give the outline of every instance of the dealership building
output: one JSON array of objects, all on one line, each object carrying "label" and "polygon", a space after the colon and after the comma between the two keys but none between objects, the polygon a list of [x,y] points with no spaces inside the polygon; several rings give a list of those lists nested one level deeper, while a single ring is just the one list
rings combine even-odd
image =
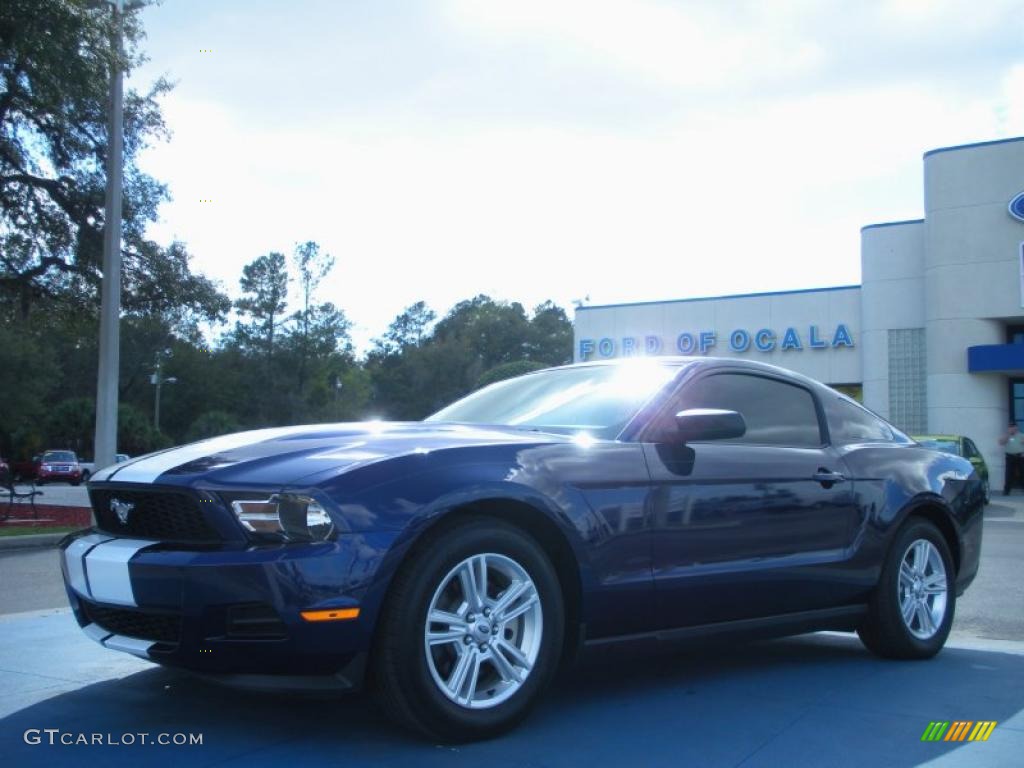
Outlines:
[{"label": "dealership building", "polygon": [[1011,417],[1024,427],[1024,137],[932,150],[924,154],[924,219],[869,224],[861,230],[861,285],[577,308],[575,319],[575,357],[577,361],[641,355],[709,355],[760,360],[797,371],[844,390],[910,434],[947,433],[970,436],[990,466],[993,488],[1001,488],[1005,461],[998,441]]}]

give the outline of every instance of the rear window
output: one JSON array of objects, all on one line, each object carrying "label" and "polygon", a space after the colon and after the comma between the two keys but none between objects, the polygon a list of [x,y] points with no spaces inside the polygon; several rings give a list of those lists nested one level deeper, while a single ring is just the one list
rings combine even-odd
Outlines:
[{"label": "rear window", "polygon": [[911,442],[907,437],[870,411],[852,400],[838,394],[823,398],[832,444],[837,445],[866,442],[890,442],[907,443]]}]

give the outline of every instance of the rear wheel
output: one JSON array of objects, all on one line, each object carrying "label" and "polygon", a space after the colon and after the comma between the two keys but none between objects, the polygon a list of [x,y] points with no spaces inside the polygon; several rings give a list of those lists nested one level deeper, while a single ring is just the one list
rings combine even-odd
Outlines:
[{"label": "rear wheel", "polygon": [[464,741],[492,737],[513,727],[526,716],[556,671],[564,630],[564,607],[558,579],[543,549],[523,531],[498,520],[480,520],[450,528],[413,554],[396,576],[383,612],[374,652],[373,683],[377,699],[393,718],[435,740]]},{"label": "rear wheel", "polygon": [[953,562],[945,539],[933,524],[920,518],[910,518],[899,531],[886,559],[878,587],[869,607],[869,613],[858,632],[865,645],[876,654],[889,658],[920,659],[932,657],[943,647],[951,628],[955,610],[955,574]]}]

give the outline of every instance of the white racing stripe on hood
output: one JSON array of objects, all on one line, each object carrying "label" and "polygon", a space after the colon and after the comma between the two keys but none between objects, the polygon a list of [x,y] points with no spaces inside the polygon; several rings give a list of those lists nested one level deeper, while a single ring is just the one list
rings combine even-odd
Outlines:
[{"label": "white racing stripe on hood", "polygon": [[210,439],[160,453],[126,464],[110,467],[110,473],[93,479],[100,481],[109,479],[121,482],[152,483],[162,474],[181,465],[221,452],[309,431],[310,426],[299,426],[249,431]]}]

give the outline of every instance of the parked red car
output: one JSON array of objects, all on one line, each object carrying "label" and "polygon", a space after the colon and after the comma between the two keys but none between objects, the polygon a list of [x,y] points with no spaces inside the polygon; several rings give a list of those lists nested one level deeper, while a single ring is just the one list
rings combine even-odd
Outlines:
[{"label": "parked red car", "polygon": [[79,486],[83,478],[83,472],[76,455],[73,451],[59,450],[51,450],[43,453],[39,460],[35,475],[37,485],[42,485],[48,482],[67,482],[75,486]]},{"label": "parked red car", "polygon": [[10,469],[14,479],[23,481],[35,479],[38,471],[41,455],[36,455],[30,460],[13,461],[10,465]]}]

